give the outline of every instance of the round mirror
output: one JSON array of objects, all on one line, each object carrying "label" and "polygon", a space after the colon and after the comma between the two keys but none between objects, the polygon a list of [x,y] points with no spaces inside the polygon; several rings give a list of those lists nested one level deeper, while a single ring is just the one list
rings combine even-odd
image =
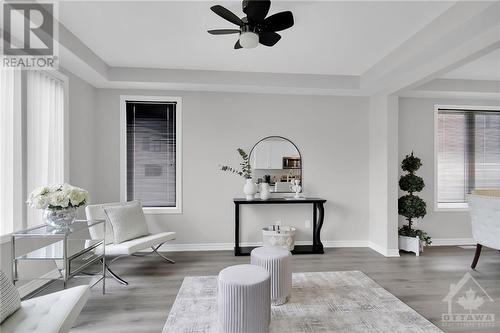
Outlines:
[{"label": "round mirror", "polygon": [[266,182],[270,184],[271,192],[280,193],[286,193],[293,192],[291,188],[293,180],[298,179],[302,187],[302,162],[300,153],[296,145],[286,138],[278,136],[269,136],[261,140],[255,144],[250,153],[250,164],[253,170],[253,179],[259,183]]}]

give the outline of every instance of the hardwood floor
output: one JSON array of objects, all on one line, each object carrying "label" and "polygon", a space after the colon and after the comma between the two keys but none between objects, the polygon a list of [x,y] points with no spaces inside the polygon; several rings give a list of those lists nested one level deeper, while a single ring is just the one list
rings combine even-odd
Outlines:
[{"label": "hardwood floor", "polygon": [[[475,272],[471,270],[470,266],[475,250],[456,247],[434,247],[426,249],[424,254],[419,257],[409,254],[403,254],[398,258],[386,258],[367,248],[344,248],[326,249],[325,255],[294,255],[294,272],[361,270],[386,289],[446,332],[500,332],[500,252],[484,248]],[[176,264],[167,263],[155,255],[142,258],[130,257],[118,260],[112,267],[115,271],[130,282],[130,286],[122,286],[111,279],[107,279],[107,295],[102,295],[99,285],[93,288],[91,297],[82,312],[72,332],[161,332],[177,293],[185,276],[215,275],[226,266],[248,262],[249,257],[234,257],[230,251],[219,251],[215,252],[187,252],[167,253],[168,257],[177,260]],[[447,304],[442,301],[450,289],[450,284],[458,282],[466,272],[470,273],[494,301],[485,299],[479,313],[495,313],[497,324],[496,328],[489,327],[481,328],[473,327],[467,328],[443,327],[440,315],[447,312]],[[459,313],[468,313],[456,303],[452,306]]]}]

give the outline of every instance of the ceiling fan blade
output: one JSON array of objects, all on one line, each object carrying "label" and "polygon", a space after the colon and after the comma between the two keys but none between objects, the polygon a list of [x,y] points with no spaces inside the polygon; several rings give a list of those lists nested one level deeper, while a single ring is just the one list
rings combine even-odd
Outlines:
[{"label": "ceiling fan blade", "polygon": [[281,36],[275,32],[263,32],[259,34],[259,42],[264,45],[267,46],[272,46],[276,44],[281,38]]},{"label": "ceiling fan blade", "polygon": [[238,49],[242,48],[241,44],[240,44],[239,40],[235,43],[234,48],[234,49]]},{"label": "ceiling fan blade", "polygon": [[263,23],[264,25],[264,30],[267,31],[279,31],[284,30],[293,26],[294,22],[293,15],[290,11],[285,11],[270,16],[265,19]]},{"label": "ceiling fan blade", "polygon": [[231,34],[240,33],[240,30],[234,29],[217,29],[215,30],[208,30],[207,32],[213,35],[220,35]]},{"label": "ceiling fan blade", "polygon": [[271,3],[270,0],[243,0],[243,11],[248,17],[249,21],[257,23],[262,23],[267,15],[269,11]]},{"label": "ceiling fan blade", "polygon": [[218,15],[223,18],[230,22],[239,26],[241,26],[244,24],[242,20],[237,16],[233,13],[227,9],[219,5],[211,6],[211,10]]}]

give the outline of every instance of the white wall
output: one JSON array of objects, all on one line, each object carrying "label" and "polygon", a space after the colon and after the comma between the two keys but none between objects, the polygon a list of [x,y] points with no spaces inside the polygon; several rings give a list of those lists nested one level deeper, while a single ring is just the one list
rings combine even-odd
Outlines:
[{"label": "white wall", "polygon": [[[413,150],[415,155],[421,158],[423,165],[417,174],[423,178],[426,186],[419,194],[427,203],[427,214],[423,220],[417,220],[415,227],[420,228],[428,232],[430,236],[445,243],[460,243],[472,237],[468,212],[436,212],[433,207],[434,185],[434,110],[435,104],[483,106],[500,105],[500,101],[465,100],[451,99],[400,98],[399,103],[399,162]],[[399,217],[401,224],[405,218]]]},{"label": "white wall", "polygon": [[[234,239],[234,206],[231,198],[242,196],[243,179],[218,171],[218,165],[228,163],[238,166],[239,160],[235,149],[241,147],[249,150],[260,138],[271,135],[279,135],[289,138],[297,145],[303,156],[303,176],[306,195],[327,198],[325,222],[322,235],[323,240],[368,241],[368,99],[356,97],[330,97],[227,93],[106,90],[98,89],[96,96],[96,116],[95,120],[96,140],[94,161],[95,189],[91,194],[95,202],[111,202],[120,200],[119,177],[119,95],[182,96],[183,103],[183,215],[148,215],[148,222],[154,230],[173,230],[178,232],[177,244],[203,243],[232,243]],[[289,206],[243,207],[242,228],[242,242],[255,242],[261,240],[260,227],[278,220],[299,227],[298,240],[311,240],[311,231],[304,229],[304,219],[311,219],[311,207]]]}]

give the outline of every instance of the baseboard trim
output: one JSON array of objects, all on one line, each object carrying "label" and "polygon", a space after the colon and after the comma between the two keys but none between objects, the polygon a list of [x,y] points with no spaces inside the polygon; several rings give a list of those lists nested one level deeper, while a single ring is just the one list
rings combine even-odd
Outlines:
[{"label": "baseboard trim", "polygon": [[[199,251],[232,251],[234,248],[234,243],[199,243],[197,244],[165,244],[161,246],[160,251],[165,252]],[[355,240],[351,241],[322,241],[325,248],[355,247],[369,247],[367,241]],[[240,246],[244,247],[253,246],[262,246],[262,242],[246,242],[244,243],[240,243]],[[305,241],[298,241],[294,244],[299,245],[306,245],[311,244],[311,242]]]},{"label": "baseboard trim", "polygon": [[473,238],[432,238],[432,242],[431,246],[455,246],[472,245],[476,245],[476,243]]},{"label": "baseboard trim", "polygon": [[52,280],[49,279],[56,279],[60,277],[61,275],[58,269],[54,269],[44,274],[38,279],[31,280],[24,284],[18,287],[18,290],[21,298],[25,297],[37,290],[43,287],[48,283],[50,283]]},{"label": "baseboard trim", "polygon": [[381,246],[372,242],[369,242],[369,247],[373,250],[381,254],[386,257],[399,257],[399,249],[388,249]]}]

